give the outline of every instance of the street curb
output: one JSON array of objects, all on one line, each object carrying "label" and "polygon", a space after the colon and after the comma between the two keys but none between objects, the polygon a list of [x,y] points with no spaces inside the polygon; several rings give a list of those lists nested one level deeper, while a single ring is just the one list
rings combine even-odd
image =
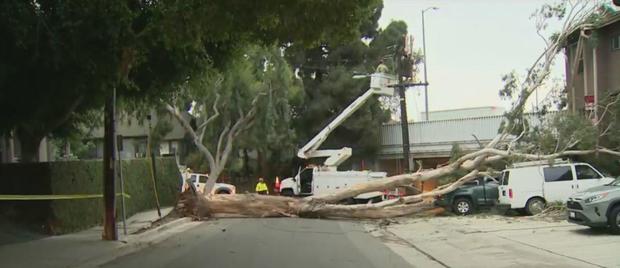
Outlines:
[{"label": "street curb", "polygon": [[88,260],[82,263],[69,266],[72,267],[97,267],[115,260],[121,257],[137,252],[150,246],[161,242],[173,236],[174,235],[199,225],[201,222],[194,221],[190,218],[180,218],[139,234],[129,236],[125,244],[119,246],[111,253]]}]

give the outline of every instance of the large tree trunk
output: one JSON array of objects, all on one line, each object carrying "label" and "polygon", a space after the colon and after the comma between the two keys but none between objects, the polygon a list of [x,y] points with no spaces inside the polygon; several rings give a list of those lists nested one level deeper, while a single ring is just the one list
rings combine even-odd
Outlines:
[{"label": "large tree trunk", "polygon": [[36,139],[26,140],[22,140],[20,137],[21,153],[21,157],[20,161],[23,162],[27,163],[38,162],[39,160],[39,147],[41,139],[37,140]]},{"label": "large tree trunk", "polygon": [[35,162],[39,162],[39,147],[42,140],[44,136],[40,135],[33,134],[29,131],[21,127],[17,129],[17,133],[21,149],[20,161],[28,163]]},{"label": "large tree trunk", "polygon": [[[389,204],[402,203],[391,206],[385,203],[354,205],[343,205],[314,202],[312,200],[278,196],[269,196],[252,194],[222,195],[207,196],[196,194],[191,191],[187,191],[181,194],[176,210],[183,216],[201,219],[211,217],[292,217],[315,218],[345,218],[366,219],[395,217],[425,212],[434,207],[430,203],[419,202],[405,205],[403,200],[395,200]],[[439,210],[434,213],[442,212]]]}]

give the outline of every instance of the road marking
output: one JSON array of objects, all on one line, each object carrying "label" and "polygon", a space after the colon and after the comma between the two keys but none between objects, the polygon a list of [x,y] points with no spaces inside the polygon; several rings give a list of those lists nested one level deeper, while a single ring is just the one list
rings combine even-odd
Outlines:
[{"label": "road marking", "polygon": [[385,228],[378,228],[374,231],[379,231],[383,235],[376,237],[384,242],[389,242],[398,244],[410,247],[427,257],[430,260],[446,268],[450,268],[450,266],[436,258],[427,252],[418,247],[411,242],[398,236]]}]

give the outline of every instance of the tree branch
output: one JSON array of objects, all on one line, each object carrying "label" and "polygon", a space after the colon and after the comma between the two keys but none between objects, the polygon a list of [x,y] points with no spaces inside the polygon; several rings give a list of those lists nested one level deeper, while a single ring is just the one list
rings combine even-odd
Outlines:
[{"label": "tree branch", "polygon": [[216,163],[219,167],[221,156],[222,156],[222,152],[221,148],[224,136],[225,136],[229,133],[230,129],[231,122],[229,121],[226,126],[222,131],[219,136],[216,149]]},{"label": "tree branch", "polygon": [[465,183],[470,181],[474,179],[478,176],[479,172],[478,170],[473,170],[464,176],[460,178],[456,181],[446,186],[447,187],[438,188],[432,191],[411,196],[407,196],[403,198],[405,203],[410,203],[422,201],[425,198],[431,197],[435,197],[439,195],[443,195],[453,191],[457,188]]},{"label": "tree branch", "polygon": [[215,166],[216,164],[215,160],[212,154],[207,147],[203,144],[201,139],[196,133],[193,129],[188,121],[182,116],[177,108],[169,104],[166,104],[166,109],[183,127],[187,133],[191,136],[194,143],[197,147],[206,157],[208,162],[211,167]]},{"label": "tree branch", "polygon": [[220,95],[219,93],[216,93],[216,98],[213,104],[212,109],[213,109],[215,113],[204,121],[198,128],[199,129],[207,128],[206,127],[207,125],[214,120],[220,115],[217,105],[219,103]]}]

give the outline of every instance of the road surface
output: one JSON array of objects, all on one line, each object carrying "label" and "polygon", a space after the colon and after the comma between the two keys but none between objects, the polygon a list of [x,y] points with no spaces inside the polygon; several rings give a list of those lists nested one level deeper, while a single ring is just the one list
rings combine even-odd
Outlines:
[{"label": "road surface", "polygon": [[342,221],[283,218],[274,218],[270,219],[224,219],[206,222],[177,236],[133,254],[127,255],[104,265],[103,267],[193,267],[245,268],[258,267],[284,267],[307,268],[332,267],[344,268],[389,267],[413,267],[378,240],[366,233],[360,224]]}]

